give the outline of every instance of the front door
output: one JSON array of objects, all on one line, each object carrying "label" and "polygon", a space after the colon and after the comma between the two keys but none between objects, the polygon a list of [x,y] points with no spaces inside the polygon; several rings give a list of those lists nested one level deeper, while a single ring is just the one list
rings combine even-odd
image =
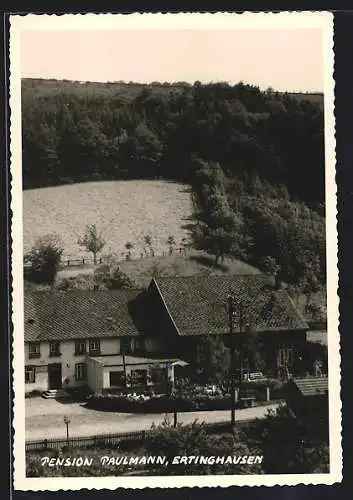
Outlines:
[{"label": "front door", "polygon": [[62,368],[61,363],[54,363],[48,365],[48,382],[49,388],[50,390],[55,389],[61,389],[62,387]]}]

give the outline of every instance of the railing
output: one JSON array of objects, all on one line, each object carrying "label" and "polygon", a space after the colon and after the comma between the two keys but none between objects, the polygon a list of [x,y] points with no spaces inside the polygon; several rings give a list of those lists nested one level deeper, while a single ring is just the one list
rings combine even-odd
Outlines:
[{"label": "railing", "polygon": [[[111,445],[117,445],[122,441],[126,441],[130,440],[137,441],[143,441],[148,437],[158,432],[158,429],[151,429],[147,430],[135,431],[130,432],[113,434],[106,434],[84,437],[74,437],[67,439],[63,438],[38,440],[34,441],[26,441],[25,446],[26,452],[53,449],[60,449],[68,446],[70,448],[94,448],[103,447]],[[204,423],[209,433],[231,429],[230,422],[227,420],[216,423]],[[253,421],[252,419],[236,421],[236,426],[240,428],[247,425]]]},{"label": "railing", "polygon": [[[117,257],[117,262],[122,262],[126,260],[140,260],[153,257],[159,257],[171,255],[187,255],[190,249],[186,247],[175,247],[172,252],[159,250],[161,251],[146,252],[134,250],[133,252],[121,252],[120,257]],[[80,258],[76,258],[68,256],[63,256],[61,259],[61,268],[84,267],[88,265],[94,265],[94,258],[88,256]],[[96,261],[96,265],[100,265],[107,261],[107,257],[97,257]],[[23,263],[25,272],[31,270],[31,262],[27,261]]]},{"label": "railing", "polygon": [[[86,265],[94,265],[94,260],[95,259],[86,257],[84,258],[76,259],[70,258],[66,258],[62,259],[61,264],[62,267],[82,267]],[[96,264],[100,266],[103,262],[103,258],[101,257],[96,259]]]}]

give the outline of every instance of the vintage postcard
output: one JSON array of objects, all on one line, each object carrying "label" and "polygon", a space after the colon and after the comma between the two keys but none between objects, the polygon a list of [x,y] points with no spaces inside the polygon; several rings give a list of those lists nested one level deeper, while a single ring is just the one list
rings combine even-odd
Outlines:
[{"label": "vintage postcard", "polygon": [[12,274],[13,286],[14,489],[21,490],[64,490],[199,486],[330,484],[340,482],[342,465],[335,162],[333,15],[325,12],[232,14],[34,15],[10,16]]}]

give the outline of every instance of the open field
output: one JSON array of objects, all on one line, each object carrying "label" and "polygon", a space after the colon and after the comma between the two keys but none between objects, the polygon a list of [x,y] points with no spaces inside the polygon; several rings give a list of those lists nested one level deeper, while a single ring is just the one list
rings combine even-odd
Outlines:
[{"label": "open field", "polygon": [[77,239],[83,234],[86,224],[95,224],[107,242],[101,254],[114,254],[121,258],[126,252],[124,246],[127,241],[133,243],[132,257],[139,257],[144,247],[143,236],[149,234],[152,238],[152,245],[156,255],[169,251],[166,242],[169,235],[174,236],[177,246],[188,233],[183,227],[192,211],[189,187],[178,183],[163,181],[132,181],[93,182],[29,190],[24,191],[23,196],[24,225],[23,229],[24,251],[28,251],[38,237],[51,233],[57,233],[62,238],[64,245],[64,255],[73,258],[92,257],[77,245]]}]

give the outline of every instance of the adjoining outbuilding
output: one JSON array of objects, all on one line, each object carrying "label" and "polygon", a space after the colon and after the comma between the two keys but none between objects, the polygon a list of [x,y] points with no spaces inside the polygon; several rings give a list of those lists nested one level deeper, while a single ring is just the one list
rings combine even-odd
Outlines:
[{"label": "adjoining outbuilding", "polygon": [[284,392],[287,406],[295,417],[302,422],[309,425],[318,432],[328,433],[328,418],[329,414],[328,387],[328,376],[317,377],[295,378],[287,382]]}]

